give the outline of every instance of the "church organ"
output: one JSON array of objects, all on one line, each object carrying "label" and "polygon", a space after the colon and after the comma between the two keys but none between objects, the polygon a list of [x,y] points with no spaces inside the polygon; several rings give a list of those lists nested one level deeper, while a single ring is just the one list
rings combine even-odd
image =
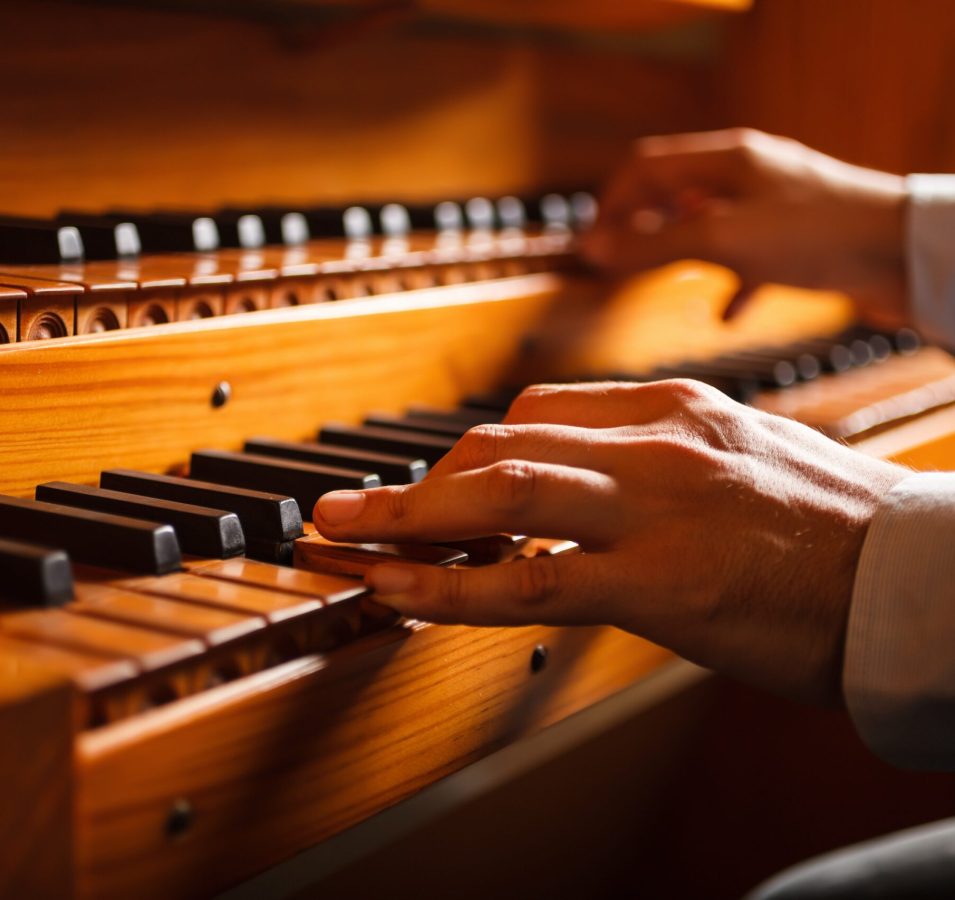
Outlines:
[{"label": "church organ", "polygon": [[[611,629],[460,629],[397,621],[370,598],[359,577],[370,562],[396,557],[445,565],[484,565],[523,554],[576,552],[573,544],[503,535],[456,547],[343,547],[318,540],[308,519],[316,496],[333,487],[418,480],[468,426],[501,417],[511,391],[536,379],[697,376],[752,404],[794,416],[879,454],[924,467],[950,465],[955,449],[955,362],[911,334],[857,326],[846,298],[770,286],[736,323],[718,319],[733,274],[689,261],[612,286],[582,268],[574,253],[575,232],[594,214],[589,196],[629,133],[722,125],[709,103],[707,40],[749,4],[646,1],[622,52],[607,35],[576,43],[557,21],[474,23],[466,11],[369,2],[357,11],[252,3],[241,12],[49,2],[2,14],[11,48],[0,67],[14,90],[0,192],[0,385],[0,566],[13,573],[0,615],[0,836],[0,896],[207,896],[234,886],[357,825],[470,764],[645,680],[674,678],[674,695],[698,676],[665,650]],[[661,24],[705,46],[688,62],[667,55]]]}]

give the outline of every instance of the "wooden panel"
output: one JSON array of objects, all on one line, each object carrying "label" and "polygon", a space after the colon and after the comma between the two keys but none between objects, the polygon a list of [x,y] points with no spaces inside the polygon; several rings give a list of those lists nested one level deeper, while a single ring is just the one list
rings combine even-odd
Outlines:
[{"label": "wooden panel", "polygon": [[955,170],[955,128],[948,108],[953,86],[952,47],[955,42],[955,6],[947,0],[921,0],[917,3],[882,0],[765,0],[755,4],[750,14],[727,21],[729,40],[713,78],[726,106],[721,118],[725,124],[745,124],[797,138],[828,153],[859,163],[898,172]]},{"label": "wooden panel", "polygon": [[18,340],[18,311],[19,303],[27,296],[25,292],[14,288],[0,286],[0,344],[14,342]]},{"label": "wooden panel", "polygon": [[457,18],[499,24],[533,25],[573,29],[624,30],[634,31],[675,25],[712,12],[744,11],[750,8],[753,0],[622,0],[600,0],[584,4],[576,0],[524,0],[520,4],[508,0],[417,0],[416,5],[421,9]]},{"label": "wooden panel", "polygon": [[[368,639],[327,659],[307,658],[143,716],[134,722],[109,726],[81,737],[78,849],[82,897],[200,897],[318,842],[520,736],[534,732],[615,691],[670,659],[669,653],[614,629],[472,629],[422,626],[411,631],[393,630]],[[163,827],[175,797],[187,801],[196,813],[191,829],[176,840],[167,836]],[[549,647],[548,665],[536,675],[530,669],[530,652],[541,642]]]},{"label": "wooden panel", "polygon": [[[210,207],[215,204],[414,197],[441,198],[542,188],[553,184],[584,185],[599,179],[635,131],[663,131],[700,125],[708,113],[699,93],[707,88],[698,67],[636,58],[627,50],[515,42],[401,25],[369,31],[273,26],[254,20],[129,7],[39,0],[0,8],[0,32],[5,36],[0,78],[10,88],[4,109],[4,164],[0,173],[0,212],[47,215],[62,208]],[[563,108],[563,122],[540,117],[544,106]]]},{"label": "wooden panel", "polygon": [[[599,305],[599,293],[580,284],[560,295],[556,277],[541,275],[357,301],[272,310],[234,317],[0,348],[0,376],[6,397],[0,411],[0,431],[18,435],[18,441],[0,446],[0,492],[31,496],[35,484],[53,479],[93,483],[102,469],[133,466],[159,472],[183,464],[197,446],[238,449],[246,438],[267,429],[272,438],[309,439],[322,421],[357,421],[367,409],[398,412],[414,401],[448,406],[467,393],[490,389],[514,372],[527,378],[644,366],[663,358],[711,353],[718,347],[786,339],[833,330],[846,320],[847,305],[839,298],[780,291],[768,292],[729,327],[718,319],[731,278],[721,270],[679,267],[637,280]],[[218,409],[211,404],[214,390],[223,379],[232,386],[232,400]]]},{"label": "wooden panel", "polygon": [[73,896],[72,699],[71,688],[62,675],[56,675],[27,660],[0,655],[0,823],[0,898],[69,898]]}]

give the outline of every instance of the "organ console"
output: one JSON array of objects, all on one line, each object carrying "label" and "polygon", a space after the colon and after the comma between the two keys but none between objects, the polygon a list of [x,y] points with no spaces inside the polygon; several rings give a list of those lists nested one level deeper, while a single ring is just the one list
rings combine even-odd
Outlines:
[{"label": "organ console", "polygon": [[[301,186],[289,195],[271,173],[285,161],[300,178],[313,169],[295,142],[309,122],[271,110],[273,163],[234,191],[221,187],[213,164],[189,168],[190,141],[208,151],[208,131],[186,90],[180,99],[192,112],[168,136],[168,151],[194,182],[164,172],[154,146],[144,150],[163,186],[147,192],[142,172],[115,188],[89,147],[109,153],[110,142],[78,138],[86,180],[59,179],[53,200],[45,161],[29,190],[4,181],[9,213],[0,222],[0,751],[0,897],[203,897],[229,889],[331,839],[472,764],[635,686],[668,684],[676,696],[699,675],[664,649],[609,628],[464,629],[397,620],[363,587],[362,572],[383,559],[456,566],[490,565],[528,555],[578,552],[573,544],[541,536],[495,535],[445,546],[337,545],[318,537],[309,520],[316,497],[333,488],[417,482],[469,427],[500,420],[518,387],[540,379],[696,377],[761,408],[795,417],[870,452],[922,467],[949,466],[955,458],[955,361],[910,332],[858,326],[844,297],[767,286],[748,312],[729,326],[718,319],[732,274],[690,261],[611,286],[583,269],[574,255],[575,233],[594,217],[593,197],[559,172],[569,189],[549,192],[529,178],[487,185],[473,172],[451,188],[436,179],[394,203],[374,172],[336,156],[353,197]],[[155,26],[185,71],[194,20],[180,13],[120,11],[53,3],[52,29],[72,23],[79,47],[98,47],[100,26],[137,48]],[[234,47],[257,51],[281,73],[281,90],[253,97],[295,106],[298,66],[216,16],[196,40],[211,68],[239,76]],[[82,56],[80,97],[101,126],[129,108],[119,101],[96,107],[103,82],[131,66],[119,42],[118,58],[101,71],[96,53]],[[374,67],[375,87],[404,76],[389,44]],[[40,9],[6,23],[14,36],[41,15]],[[211,88],[227,117],[232,84]],[[509,87],[493,97],[505,111],[519,93]],[[684,123],[668,112],[654,120],[659,129]],[[24,137],[14,141],[25,167],[32,144]],[[147,104],[131,113],[142,128],[149,122]],[[658,77],[642,68],[634,83]]]}]

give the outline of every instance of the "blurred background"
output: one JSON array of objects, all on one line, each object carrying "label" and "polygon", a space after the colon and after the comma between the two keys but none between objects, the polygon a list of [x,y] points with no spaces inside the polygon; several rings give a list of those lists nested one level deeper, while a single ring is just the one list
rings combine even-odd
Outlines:
[{"label": "blurred background", "polygon": [[9,213],[44,214],[63,207],[211,206],[222,202],[439,198],[598,185],[635,135],[743,124],[789,135],[848,160],[901,172],[955,168],[955,129],[946,102],[955,86],[955,7],[946,0],[565,0],[244,0],[240,2],[35,3],[2,5],[3,137],[0,204]]}]

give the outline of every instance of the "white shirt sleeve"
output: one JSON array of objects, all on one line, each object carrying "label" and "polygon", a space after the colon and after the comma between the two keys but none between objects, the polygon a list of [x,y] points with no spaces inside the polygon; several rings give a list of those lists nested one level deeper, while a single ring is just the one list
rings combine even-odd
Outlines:
[{"label": "white shirt sleeve", "polygon": [[[911,768],[955,769],[955,474],[925,473],[904,478],[885,498],[869,528],[857,570],[847,629],[843,682],[847,705],[858,732],[872,750],[893,764]],[[910,301],[914,322],[929,339],[955,348],[955,175],[908,175],[909,201],[906,239]]]},{"label": "white shirt sleeve", "polygon": [[955,175],[916,175],[907,176],[907,187],[909,195],[907,233],[908,284],[913,319],[923,334],[937,343],[955,348]]},{"label": "white shirt sleeve", "polygon": [[856,575],[847,631],[843,683],[846,702],[858,733],[874,752],[895,765],[912,768],[955,770],[955,473],[922,473],[908,476],[886,495],[868,530]]}]

